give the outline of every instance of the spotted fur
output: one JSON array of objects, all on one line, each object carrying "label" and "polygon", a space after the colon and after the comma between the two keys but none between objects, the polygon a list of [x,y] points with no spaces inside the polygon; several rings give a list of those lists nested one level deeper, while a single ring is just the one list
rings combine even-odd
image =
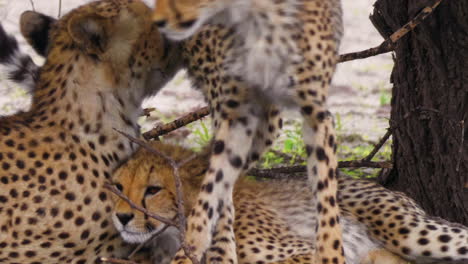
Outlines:
[{"label": "spotted fur", "polygon": [[[211,243],[211,231],[230,223],[235,212],[226,210],[232,207],[232,188],[239,174],[255,160],[271,142],[278,128],[276,124],[270,125],[271,109],[294,108],[301,112],[304,119],[303,134],[308,156],[308,173],[313,195],[318,199],[319,224],[317,234],[318,248],[317,263],[344,263],[338,207],[336,201],[336,143],[333,125],[326,106],[328,90],[337,60],[337,52],[342,32],[340,0],[157,0],[153,17],[162,32],[171,39],[179,40],[188,39],[186,46],[189,73],[197,86],[202,89],[213,111],[215,142],[210,167],[198,198],[202,202],[195,206],[188,220],[186,240],[199,260]],[[223,262],[236,262],[235,253],[221,260]],[[188,261],[180,250],[176,263]],[[218,223],[220,212],[228,217]],[[217,207],[222,207],[218,214]],[[201,205],[207,204],[205,210]]]},{"label": "spotted fur", "polygon": [[[411,199],[401,193],[390,191],[372,182],[345,177],[339,177],[339,206],[342,212],[343,239],[346,259],[347,263],[382,264],[400,263],[405,264],[410,260],[415,260],[419,263],[437,262],[442,263],[448,256],[453,260],[466,260],[467,256],[455,250],[465,246],[467,242],[458,238],[466,235],[468,228],[441,221],[435,222]],[[234,231],[237,243],[236,252],[240,263],[314,263],[315,245],[313,240],[316,218],[316,204],[305,180],[258,181],[241,178],[236,184],[234,190],[234,205],[236,213],[234,224]],[[114,184],[135,203],[151,211],[172,220],[177,214],[176,194],[173,171],[167,160],[143,150],[139,150],[130,160],[115,172]],[[164,228],[165,224],[146,216],[115,196],[116,202],[113,212],[114,224],[127,242],[142,243]],[[186,210],[187,214],[195,204],[204,173],[209,166],[206,152],[202,153],[193,160],[180,169]],[[193,156],[193,152],[176,146],[154,142],[152,146],[178,162]],[[453,240],[446,243],[431,240],[423,249],[431,253],[429,258],[416,241],[422,237],[421,230],[427,230],[426,237],[435,237],[446,234]],[[206,259],[216,262],[216,258],[224,255],[223,251],[215,244],[226,239],[216,233],[214,243],[207,252]],[[407,247],[410,254],[398,250],[376,231],[380,226],[380,232],[393,241]],[[172,236],[174,240],[179,240],[174,228],[165,234],[165,239]],[[166,243],[159,237],[155,245],[156,249]],[[397,215],[410,217],[411,221],[399,221]],[[165,254],[174,254],[178,247],[175,246]],[[440,253],[440,246],[446,246],[450,250]],[[401,228],[409,230],[406,234],[401,234]],[[421,223],[421,227],[414,227],[414,223]]]},{"label": "spotted fur", "polygon": [[[168,70],[170,50],[166,49],[163,39],[150,20],[150,10],[142,2],[130,0],[108,0],[94,2],[75,9],[44,30],[47,39],[46,60],[34,84],[32,106],[28,112],[0,118],[0,262],[5,264],[22,263],[100,263],[98,257],[112,256],[125,257],[133,247],[123,242],[111,222],[112,201],[103,186],[109,180],[114,169],[133,153],[135,147],[113,129],[118,129],[134,136],[140,135],[136,119],[141,114],[140,104],[144,98],[155,93],[168,80],[162,77],[161,68]],[[45,46],[32,45],[37,48]]]}]

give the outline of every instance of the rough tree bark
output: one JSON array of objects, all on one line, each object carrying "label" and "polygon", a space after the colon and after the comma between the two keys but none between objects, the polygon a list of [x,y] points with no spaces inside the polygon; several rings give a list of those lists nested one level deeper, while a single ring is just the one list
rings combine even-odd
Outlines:
[{"label": "rough tree bark", "polygon": [[[436,10],[412,32],[397,42],[394,55],[395,64],[390,81],[394,83],[390,125],[393,130],[393,152],[394,168],[383,183],[387,187],[405,192],[416,200],[430,213],[446,219],[468,225],[468,76],[468,0],[444,0]],[[378,0],[375,5],[374,13],[370,18],[381,34],[386,38],[412,18],[423,8],[432,4],[435,0]]]}]

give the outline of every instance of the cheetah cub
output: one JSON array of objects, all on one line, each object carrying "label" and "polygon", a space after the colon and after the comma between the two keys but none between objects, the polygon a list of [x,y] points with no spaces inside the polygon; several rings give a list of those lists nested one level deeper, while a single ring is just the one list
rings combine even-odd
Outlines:
[{"label": "cheetah cub", "polygon": [[[407,264],[409,260],[418,263],[467,263],[468,228],[464,226],[429,216],[410,198],[402,193],[390,191],[373,182],[345,177],[338,177],[338,204],[341,211],[340,219],[343,227],[344,252],[347,262],[353,264]],[[234,230],[237,246],[232,252],[225,252],[213,242],[205,257],[210,263],[219,262],[219,254],[236,254],[240,263],[304,263],[316,264],[314,259],[316,244],[314,240],[317,202],[312,198],[306,180],[256,181],[243,177],[236,184],[234,190],[234,205],[236,212],[234,223]],[[161,216],[171,219],[177,216],[177,208],[175,186],[172,169],[166,160],[140,149],[131,159],[114,173],[114,184],[135,203]],[[114,223],[123,239],[132,243],[142,243],[167,226],[151,218],[146,217],[140,212],[129,207],[127,203],[115,197],[116,201],[112,214]],[[197,198],[205,171],[209,168],[207,150],[181,168],[180,172],[184,194],[186,215],[199,202]],[[179,243],[177,230],[170,227],[167,231],[157,237],[154,252],[157,263],[167,263],[178,248]],[[193,152],[180,147],[154,142],[152,146],[178,162],[192,156]],[[227,241],[227,237],[217,236],[218,241]]]},{"label": "cheetah cub", "polygon": [[[188,39],[187,52],[192,55],[187,60],[190,64],[189,74],[204,92],[213,112],[215,141],[209,169],[201,187],[197,203],[189,216],[185,241],[190,245],[195,256],[199,259],[211,244],[212,230],[232,238],[232,229],[219,227],[229,226],[234,214],[232,203],[233,187],[242,170],[249,167],[271,143],[277,125],[270,125],[270,108],[294,108],[301,112],[304,122],[303,137],[307,150],[308,175],[311,187],[310,194],[318,200],[318,229],[316,238],[318,247],[317,263],[344,263],[340,223],[336,195],[337,189],[336,168],[337,164],[335,134],[326,104],[327,94],[338,57],[337,52],[342,34],[341,5],[339,0],[157,0],[153,18],[163,34],[174,40]],[[218,256],[227,262],[236,262],[236,256]],[[181,250],[176,258],[181,262],[188,261]],[[219,28],[210,31],[210,25]],[[208,53],[205,57],[198,53]]]},{"label": "cheetah cub", "polygon": [[[237,254],[239,263],[298,263],[293,259],[300,259],[300,263],[314,263],[314,248],[315,242],[310,238],[314,236],[316,217],[316,204],[306,181],[260,181],[250,180],[243,177],[236,184],[234,190],[234,205],[236,212],[234,223],[234,231],[237,243],[237,247],[233,253]],[[114,173],[114,185],[133,201],[154,213],[173,220],[177,214],[176,192],[172,167],[164,158],[149,153],[142,148],[129,161]],[[352,217],[345,216],[341,218],[344,234],[345,255],[348,263],[373,263],[406,264],[406,261],[382,247],[380,242],[367,235],[367,227]],[[167,226],[162,223],[146,216],[115,196],[116,202],[113,212],[113,220],[122,237],[128,242],[142,243]],[[196,203],[196,198],[200,190],[204,174],[208,167],[207,153],[198,156],[183,167],[180,172],[185,199],[185,210],[188,214]],[[158,239],[155,249],[156,255],[159,260],[164,258],[159,254],[164,251],[166,262],[170,253],[175,254],[179,244],[177,231],[171,227]],[[177,161],[185,160],[193,155],[192,151],[176,146],[154,142],[152,146]],[[206,259],[209,263],[218,262],[217,255],[224,250],[214,245],[207,251]],[[343,178],[345,182],[360,182],[349,178]],[[220,241],[228,238],[218,237]]]}]

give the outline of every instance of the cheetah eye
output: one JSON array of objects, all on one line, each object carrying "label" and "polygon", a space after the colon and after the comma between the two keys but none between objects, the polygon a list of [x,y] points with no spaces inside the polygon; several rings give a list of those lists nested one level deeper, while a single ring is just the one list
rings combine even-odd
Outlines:
[{"label": "cheetah eye", "polygon": [[163,187],[155,186],[150,186],[148,187],[147,187],[145,192],[145,196],[151,195],[155,195],[156,194],[163,189],[161,188]]},{"label": "cheetah eye", "polygon": [[121,192],[123,191],[123,186],[119,183],[115,183],[115,187]]},{"label": "cheetah eye", "polygon": [[158,27],[164,27],[166,25],[167,21],[165,20],[161,20],[159,21],[155,21],[154,24]]},{"label": "cheetah eye", "polygon": [[179,24],[180,27],[185,29],[188,28],[189,28],[195,24],[196,20],[194,18],[193,20],[189,20],[181,22]]}]

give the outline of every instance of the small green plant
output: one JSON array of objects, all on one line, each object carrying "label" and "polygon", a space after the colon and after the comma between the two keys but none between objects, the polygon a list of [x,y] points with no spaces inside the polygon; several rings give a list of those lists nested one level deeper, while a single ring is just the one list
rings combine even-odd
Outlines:
[{"label": "small green plant", "polygon": [[343,125],[341,115],[340,113],[336,113],[335,116],[335,128],[336,132],[344,131],[343,130]]},{"label": "small green plant", "polygon": [[298,164],[303,163],[306,157],[305,148],[303,141],[301,127],[301,123],[296,121],[292,121],[287,127],[283,129],[283,133],[284,137],[281,138],[274,143],[276,143],[271,150],[267,151],[262,158],[260,165],[260,167],[265,168],[269,168],[282,165]]},{"label": "small green plant", "polygon": [[380,96],[379,98],[380,102],[380,106],[382,106],[389,105],[391,101],[391,95],[388,91],[384,90],[381,90]]},{"label": "small green plant", "polygon": [[212,134],[209,129],[205,122],[207,122],[205,120],[201,120],[194,125],[189,125],[189,129],[190,127],[192,131],[192,133],[195,137],[193,142],[197,145],[194,150],[198,150],[206,146],[210,141],[212,137]]}]

